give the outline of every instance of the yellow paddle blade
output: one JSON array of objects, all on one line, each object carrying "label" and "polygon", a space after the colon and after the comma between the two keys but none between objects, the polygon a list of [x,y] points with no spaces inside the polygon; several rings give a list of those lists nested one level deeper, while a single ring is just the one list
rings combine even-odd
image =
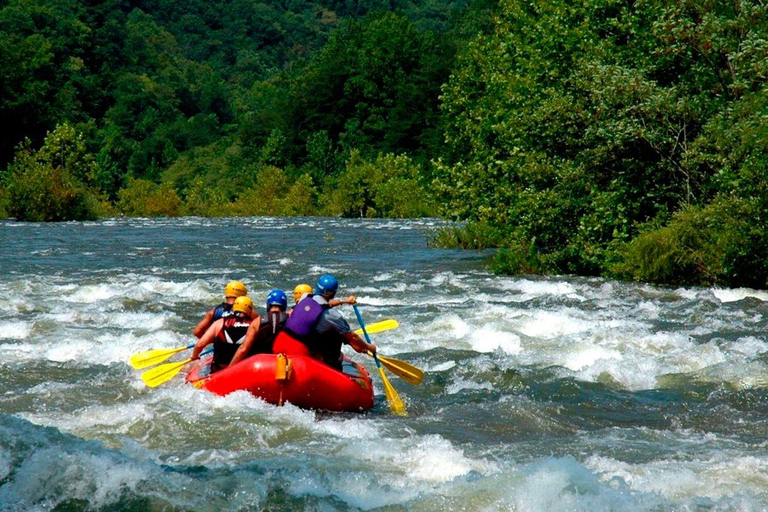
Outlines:
[{"label": "yellow paddle blade", "polygon": [[382,367],[378,367],[385,390],[385,396],[389,404],[391,411],[400,416],[407,416],[404,404],[397,392],[391,384],[385,374]]},{"label": "yellow paddle blade", "polygon": [[[412,385],[417,385],[421,383],[424,377],[424,372],[420,369],[411,364],[401,360],[384,356],[377,354],[380,363],[393,373]],[[368,355],[373,356],[369,351]]]},{"label": "yellow paddle blade", "polygon": [[[374,333],[381,332],[397,328],[399,324],[396,320],[392,319],[385,320],[368,325],[366,325],[366,330],[369,334]],[[358,335],[362,335],[363,332],[362,328],[353,332]]]},{"label": "yellow paddle blade", "polygon": [[180,362],[167,363],[148,370],[140,375],[146,386],[154,388],[164,383],[172,378],[181,371],[182,368],[192,360],[190,358]]},{"label": "yellow paddle blade", "polygon": [[141,369],[161,363],[175,354],[193,347],[194,343],[192,345],[170,349],[155,349],[151,350],[131,356],[129,360],[132,367],[136,369]]}]

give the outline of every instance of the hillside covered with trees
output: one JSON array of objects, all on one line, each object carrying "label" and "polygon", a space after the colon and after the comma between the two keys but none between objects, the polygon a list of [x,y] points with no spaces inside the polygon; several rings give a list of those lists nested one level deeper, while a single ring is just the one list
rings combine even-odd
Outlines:
[{"label": "hillside covered with trees", "polygon": [[470,248],[499,247],[493,266],[503,272],[572,273],[671,283],[768,287],[768,7],[759,1],[477,0],[473,2],[404,0],[263,2],[254,0],[172,1],[0,0],[0,159],[0,214],[24,220],[84,219],[113,215],[315,215],[381,217],[440,215],[464,222],[437,235],[435,243]]}]

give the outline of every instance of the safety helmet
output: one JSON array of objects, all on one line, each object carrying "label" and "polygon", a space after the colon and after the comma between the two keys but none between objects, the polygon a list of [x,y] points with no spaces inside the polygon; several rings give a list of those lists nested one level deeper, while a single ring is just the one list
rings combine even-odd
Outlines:
[{"label": "safety helmet", "polygon": [[302,296],[303,295],[308,293],[312,293],[313,290],[311,286],[307,284],[299,284],[293,289],[294,303],[298,303]]},{"label": "safety helmet", "polygon": [[316,293],[320,294],[329,295],[334,295],[338,288],[338,280],[333,276],[329,274],[326,274],[321,276],[318,280],[316,288]]},{"label": "safety helmet", "polygon": [[241,296],[236,299],[232,307],[232,311],[236,313],[242,313],[247,315],[252,318],[254,314],[254,309],[253,302],[250,297],[245,296]]},{"label": "safety helmet", "polygon": [[266,307],[268,311],[272,305],[278,305],[282,311],[285,311],[287,307],[287,297],[284,291],[279,289],[272,289],[267,296]]},{"label": "safety helmet", "polygon": [[238,281],[230,281],[225,288],[225,298],[239,297],[247,295],[247,288],[242,282]]}]

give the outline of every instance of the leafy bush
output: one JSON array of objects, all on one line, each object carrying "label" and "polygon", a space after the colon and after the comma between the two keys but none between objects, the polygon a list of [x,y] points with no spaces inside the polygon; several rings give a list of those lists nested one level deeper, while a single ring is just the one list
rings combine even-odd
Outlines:
[{"label": "leafy bush", "polygon": [[51,221],[84,220],[96,218],[99,200],[94,192],[87,187],[85,182],[93,176],[96,168],[95,158],[87,151],[82,137],[69,125],[60,125],[53,132],[49,132],[41,148],[35,151],[28,139],[18,147],[14,161],[4,176],[6,211],[7,215],[26,221]]},{"label": "leafy bush", "polygon": [[259,172],[255,186],[240,194],[232,207],[233,215],[244,216],[275,216],[298,215],[313,215],[318,213],[314,203],[316,191],[312,184],[312,179],[307,173],[292,182],[283,170],[275,167],[266,167]]},{"label": "leafy bush", "polygon": [[755,201],[747,201],[732,197],[721,197],[705,207],[687,207],[675,214],[669,224],[661,227],[649,225],[643,233],[621,248],[623,261],[613,266],[615,276],[649,282],[703,285],[749,286],[759,288],[768,287],[768,233],[752,220],[756,218],[765,218],[765,213]]},{"label": "leafy bush", "polygon": [[464,224],[456,225],[439,228],[434,234],[430,241],[430,245],[434,247],[451,248],[459,247],[465,249],[483,249],[503,247],[505,234],[502,230],[493,226],[488,221],[470,221]]},{"label": "leafy bush", "polygon": [[182,209],[182,214],[185,215],[211,217],[218,217],[227,216],[232,214],[232,209],[226,193],[218,187],[207,186],[202,178],[199,177],[194,179],[192,185],[186,192],[186,200]]},{"label": "leafy bush", "polygon": [[375,160],[370,162],[363,159],[359,152],[353,150],[344,170],[334,182],[332,191],[327,194],[328,202],[325,211],[331,215],[340,215],[346,217],[422,217],[434,214],[435,209],[434,202],[429,193],[419,184],[420,169],[410,158],[404,155],[396,156],[392,154],[380,155]]},{"label": "leafy bush", "polygon": [[146,180],[130,178],[125,188],[119,190],[117,208],[124,215],[132,217],[174,217],[180,215],[182,202],[173,188],[168,184],[159,185]]}]

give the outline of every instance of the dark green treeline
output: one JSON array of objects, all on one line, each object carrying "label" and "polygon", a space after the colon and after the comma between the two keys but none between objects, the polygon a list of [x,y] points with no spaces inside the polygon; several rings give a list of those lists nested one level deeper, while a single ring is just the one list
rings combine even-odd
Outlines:
[{"label": "dark green treeline", "polygon": [[107,215],[320,215],[403,217],[441,214],[466,223],[437,235],[436,244],[501,248],[493,264],[499,271],[596,275],[672,283],[768,287],[768,13],[761,1],[474,1],[325,1],[264,2],[245,0],[173,2],[169,1],[0,0],[0,178],[0,214],[27,220],[84,219]]}]

